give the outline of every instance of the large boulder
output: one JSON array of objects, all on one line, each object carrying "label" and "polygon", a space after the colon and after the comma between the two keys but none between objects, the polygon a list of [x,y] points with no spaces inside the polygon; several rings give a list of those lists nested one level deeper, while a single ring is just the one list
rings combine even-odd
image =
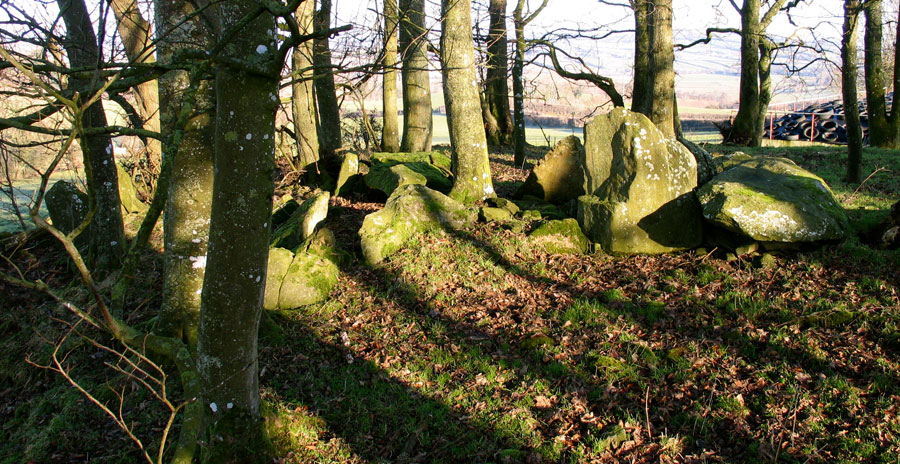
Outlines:
[{"label": "large boulder", "polygon": [[[65,234],[72,232],[85,218],[89,210],[88,196],[68,181],[60,180],[55,183],[47,192],[45,196],[45,203],[53,226]],[[79,242],[83,242],[87,234],[81,233]]]},{"label": "large boulder", "polygon": [[697,192],[705,219],[714,225],[759,242],[802,243],[844,239],[848,229],[848,220],[844,210],[834,197],[832,191],[821,178],[801,168],[789,159],[774,157],[751,157],[746,160],[733,165],[701,187]]},{"label": "large boulder", "polygon": [[597,117],[585,126],[584,188],[588,194],[578,198],[578,222],[589,238],[611,253],[660,253],[697,247],[702,239],[702,220],[692,191],[697,186],[697,165],[694,155],[675,139],[666,138],[644,115],[617,108],[607,115]]},{"label": "large boulder", "polygon": [[271,248],[269,254],[263,307],[270,310],[277,309],[290,309],[323,301],[327,298],[337,283],[339,274],[338,259],[339,254],[334,245],[334,235],[327,229],[321,229],[293,251],[279,247]]},{"label": "large boulder", "polygon": [[532,245],[548,253],[561,254],[583,254],[589,251],[590,247],[590,242],[581,229],[578,223],[575,219],[570,218],[562,220],[552,220],[540,225],[529,234],[529,238]]},{"label": "large boulder", "polygon": [[363,179],[368,187],[384,192],[389,197],[397,187],[409,184],[421,184],[444,193],[448,193],[452,187],[450,158],[440,152],[419,152],[415,153],[374,153],[371,157],[372,165]]},{"label": "large boulder", "polygon": [[275,229],[270,240],[270,246],[291,249],[295,248],[312,235],[316,227],[327,215],[330,197],[330,192],[320,192],[306,200],[292,213],[289,219]]},{"label": "large boulder", "polygon": [[334,196],[340,196],[342,192],[351,181],[359,175],[359,156],[353,153],[347,153],[343,157],[336,184]]},{"label": "large boulder", "polygon": [[561,204],[577,198],[585,193],[582,166],[585,150],[578,138],[574,136],[570,136],[563,139],[538,162],[516,194],[519,198],[529,195],[551,203]]},{"label": "large boulder", "polygon": [[364,258],[369,265],[375,265],[401,248],[408,239],[416,234],[428,231],[459,229],[469,226],[476,220],[477,214],[460,203],[441,193],[430,189],[422,185],[405,185],[394,191],[387,201],[384,208],[377,212],[367,215],[359,232]]}]

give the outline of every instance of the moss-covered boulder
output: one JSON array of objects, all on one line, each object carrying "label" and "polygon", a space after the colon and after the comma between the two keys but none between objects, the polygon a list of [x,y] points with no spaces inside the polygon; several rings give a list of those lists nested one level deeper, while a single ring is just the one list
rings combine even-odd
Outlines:
[{"label": "moss-covered boulder", "polygon": [[607,115],[596,117],[585,126],[585,190],[589,194],[578,198],[578,222],[589,238],[611,253],[659,253],[692,248],[700,244],[702,237],[702,220],[692,191],[697,186],[697,167],[694,155],[676,140],[666,138],[644,115],[617,108]]},{"label": "moss-covered boulder", "polygon": [[832,191],[821,178],[799,167],[789,159],[774,157],[753,157],[724,171],[697,191],[705,219],[712,224],[736,234],[761,242],[792,243],[806,243],[844,239],[848,229],[848,220],[844,210],[834,197]]},{"label": "moss-covered boulder", "polygon": [[401,248],[410,237],[425,231],[459,229],[472,225],[476,218],[476,213],[446,195],[421,185],[407,185],[399,188],[389,197],[383,210],[367,215],[359,232],[364,258],[369,265],[375,265]]},{"label": "moss-covered boulder", "polygon": [[[74,230],[85,218],[89,210],[88,196],[68,181],[60,180],[55,183],[47,192],[45,196],[45,202],[52,224],[63,233],[67,234]],[[83,233],[79,236],[79,242],[83,242],[87,234]]]},{"label": "moss-covered boulder", "polygon": [[330,196],[330,192],[320,192],[306,200],[291,214],[290,218],[278,227],[272,234],[270,241],[270,246],[291,249],[295,248],[312,235],[317,225],[327,217]]},{"label": "moss-covered boulder", "polygon": [[342,190],[346,190],[346,189],[351,181],[359,176],[359,156],[353,153],[346,153],[343,157],[336,184],[334,196],[341,196]]},{"label": "moss-covered boulder", "polygon": [[583,254],[588,252],[590,248],[590,242],[581,229],[576,219],[569,218],[562,220],[552,220],[540,225],[529,234],[529,238],[532,246],[539,248],[548,253],[561,254]]},{"label": "moss-covered boulder", "polygon": [[328,229],[321,229],[293,251],[283,248],[270,248],[264,300],[264,308],[269,310],[280,309],[290,309],[323,301],[327,298],[338,281],[340,260],[343,256],[334,246],[334,236]]},{"label": "moss-covered boulder", "polygon": [[520,208],[516,204],[510,200],[503,198],[496,197],[492,197],[485,200],[485,204],[491,207],[499,208],[504,209],[508,211],[513,215],[520,213]]},{"label": "moss-covered boulder", "polygon": [[[452,187],[450,158],[440,152],[422,152],[420,153],[376,153],[371,156],[371,166],[369,172],[364,178],[367,186],[381,191],[390,196],[394,189],[404,184],[423,184],[432,189],[448,194]],[[393,168],[399,165],[404,168]],[[407,179],[404,183],[403,179]]]},{"label": "moss-covered boulder", "polygon": [[124,214],[136,213],[143,214],[148,210],[148,206],[139,200],[137,189],[130,175],[124,169],[121,165],[116,164],[120,200]]},{"label": "moss-covered boulder", "polygon": [[396,164],[392,165],[382,164],[375,164],[365,176],[364,181],[368,187],[380,191],[389,196],[399,187],[406,185],[426,185],[427,179],[424,175],[414,170],[407,164]]},{"label": "moss-covered boulder", "polygon": [[[717,175],[742,163],[754,159],[752,155],[739,151],[719,156],[713,157],[714,174]],[[708,180],[705,182],[700,182],[700,185],[704,185]]]},{"label": "moss-covered boulder", "polygon": [[517,197],[530,195],[551,203],[561,204],[575,199],[584,194],[582,165],[584,158],[584,148],[578,138],[574,136],[570,136],[563,139],[537,163],[517,193]]},{"label": "moss-covered boulder", "polygon": [[487,206],[479,209],[479,220],[486,222],[502,222],[507,221],[513,218],[513,214],[507,209]]}]

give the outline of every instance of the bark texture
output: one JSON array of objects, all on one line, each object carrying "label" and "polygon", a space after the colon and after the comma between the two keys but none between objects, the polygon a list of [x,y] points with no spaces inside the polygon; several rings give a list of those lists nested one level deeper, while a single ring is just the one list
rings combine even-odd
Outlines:
[{"label": "bark texture", "polygon": [[[118,187],[118,178],[111,140],[108,135],[79,136],[87,179],[90,201],[97,207],[89,229],[91,236],[91,253],[94,267],[99,270],[111,270],[119,266],[124,253],[124,231]],[[100,68],[101,57],[92,23],[83,0],[58,0],[58,4],[66,29],[63,45],[72,67]],[[107,120],[100,99],[84,110],[80,123],[83,129],[107,126]],[[69,79],[69,87],[81,93],[79,102],[83,103],[93,96],[89,89],[98,82],[93,79],[80,79],[73,77]]]},{"label": "bark texture", "polygon": [[861,179],[862,147],[862,132],[858,107],[857,86],[857,53],[858,19],[861,7],[859,0],[844,0],[844,16],[841,49],[842,64],[841,69],[843,101],[848,143],[848,156],[846,181],[852,183],[859,183]]},{"label": "bark texture", "polygon": [[398,43],[399,13],[397,0],[384,0],[384,28],[385,34],[384,38],[383,107],[383,121],[381,151],[393,153],[400,151],[399,124],[397,97],[397,85]]},{"label": "bark texture", "polygon": [[650,61],[652,79],[651,84],[652,97],[650,119],[667,138],[676,136],[675,126],[675,99],[674,46],[672,34],[672,0],[655,0],[652,13]]},{"label": "bark texture", "polygon": [[[192,351],[196,349],[205,266],[201,265],[207,254],[207,249],[213,185],[213,164],[215,121],[215,97],[213,83],[208,80],[192,80],[188,70],[170,71],[159,79],[162,127],[165,132],[183,131],[182,137],[172,164],[163,225],[165,238],[163,292],[163,303],[157,330],[161,334],[182,339]],[[157,0],[155,9],[156,21],[159,29],[168,33],[158,38],[157,51],[160,62],[168,64],[179,49],[207,50],[212,47],[212,31],[190,3],[173,0]],[[187,126],[177,128],[178,115],[182,110],[191,112]],[[196,94],[189,97],[188,89]]]},{"label": "bark texture", "polygon": [[442,14],[441,55],[444,95],[447,108],[452,152],[452,169],[454,176],[454,184],[449,196],[460,202],[469,204],[495,195],[492,183],[486,138],[480,108],[479,90],[475,69],[474,44],[472,36],[471,0],[442,0]]},{"label": "bark texture", "polygon": [[730,138],[731,142],[753,146],[760,146],[761,135],[758,130],[760,126],[758,121],[759,113],[759,58],[760,36],[760,0],[744,0],[741,12],[741,57],[740,100],[738,112],[733,122]]},{"label": "bark texture", "polygon": [[[204,389],[201,400],[208,415],[208,441],[211,445],[203,458],[209,462],[271,462],[261,446],[263,431],[260,418],[257,349],[258,324],[261,314],[267,264],[274,161],[274,117],[278,102],[278,79],[267,74],[222,66],[216,69],[216,94],[215,171],[208,251],[206,261],[197,264],[207,266],[203,287],[197,360],[197,368]],[[221,52],[224,58],[242,61],[263,69],[275,59],[277,25],[273,16],[265,12],[245,24],[239,22],[258,5],[253,0],[241,0],[222,4],[215,9],[218,36],[231,38]]]},{"label": "bark texture", "polygon": [[400,44],[402,55],[402,84],[404,123],[401,150],[405,152],[418,152],[431,150],[433,128],[430,83],[427,52],[428,45],[425,21],[424,0],[400,0]]},{"label": "bark texture", "polygon": [[635,40],[634,74],[632,96],[632,111],[649,116],[652,105],[652,100],[650,66],[650,26],[651,18],[649,13],[651,0],[634,0]]},{"label": "bark texture", "polygon": [[514,126],[510,111],[508,76],[508,45],[506,19],[507,0],[491,0],[489,6],[489,17],[490,25],[488,37],[488,59],[485,86],[485,101],[491,118],[491,124],[486,122],[485,127],[489,145],[512,145]]},{"label": "bark texture", "polygon": [[892,75],[891,80],[891,88],[896,89],[900,88],[900,64],[896,59],[900,56],[900,52],[897,48],[898,42],[894,44],[894,68],[889,75],[884,68],[883,51],[883,9],[882,0],[870,0],[864,3],[864,10],[866,19],[864,60],[866,96],[869,126],[869,143],[873,146],[896,149],[900,147],[900,118],[898,114],[897,105],[888,110],[886,102],[886,91],[887,77]]},{"label": "bark texture", "polygon": [[[292,53],[292,95],[291,104],[298,156],[297,168],[306,169],[318,161],[320,148],[316,120],[316,102],[313,90],[313,57],[314,49],[312,41],[307,41],[296,46]],[[301,34],[310,34],[314,31],[313,23],[315,12],[315,1],[307,0],[300,4],[296,10],[295,15]]]},{"label": "bark texture", "polygon": [[[319,118],[318,134],[319,138],[319,147],[321,158],[327,169],[337,171],[340,165],[337,153],[342,145],[341,133],[340,110],[337,98],[328,36],[314,39],[314,51],[313,60],[315,64],[315,93],[318,106]],[[315,15],[314,27],[316,32],[320,32],[330,29],[332,0],[320,0],[320,5]]]}]

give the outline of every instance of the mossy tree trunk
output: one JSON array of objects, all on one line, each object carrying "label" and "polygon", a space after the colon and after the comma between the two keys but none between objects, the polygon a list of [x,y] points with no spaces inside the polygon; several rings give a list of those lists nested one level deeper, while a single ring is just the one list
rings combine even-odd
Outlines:
[{"label": "mossy tree trunk", "polygon": [[401,72],[404,120],[401,150],[405,152],[431,151],[433,129],[429,67],[427,54],[428,44],[427,31],[425,27],[425,0],[399,0],[400,12],[400,46],[402,53],[402,72]]},{"label": "mossy tree trunk", "polygon": [[760,0],[744,0],[741,12],[741,42],[740,65],[741,69],[740,82],[740,99],[738,112],[733,122],[729,141],[750,146],[758,146],[760,142],[760,134],[758,134],[759,100],[759,57],[760,35]]},{"label": "mossy tree trunk", "polygon": [[507,146],[512,144],[514,127],[510,111],[508,76],[508,45],[506,19],[507,0],[491,0],[489,6],[488,60],[486,73],[485,92],[488,111],[494,123],[492,127],[485,126],[489,145],[494,146],[502,145]]},{"label": "mossy tree trunk", "polygon": [[[117,20],[117,29],[124,45],[127,57],[133,63],[151,64],[155,62],[154,51],[154,46],[151,40],[151,24],[144,19],[140,11],[136,0],[109,0]],[[160,113],[158,91],[158,84],[155,80],[138,84],[134,89],[138,106],[137,110],[143,122],[143,129],[160,132]],[[153,138],[145,138],[145,149],[149,167],[153,170],[159,169],[161,163],[162,147],[160,140]]]},{"label": "mossy tree trunk", "polygon": [[[328,35],[314,39],[314,48],[313,61],[315,65],[315,94],[318,107],[319,121],[318,131],[319,139],[319,148],[322,161],[328,171],[336,173],[340,165],[340,161],[336,154],[342,145],[341,133],[340,110],[337,98]],[[319,0],[319,7],[315,14],[314,27],[316,33],[330,29],[331,20],[332,0]]]},{"label": "mossy tree trunk", "polygon": [[[206,268],[201,264],[206,260],[213,185],[213,163],[216,104],[213,83],[208,80],[191,81],[190,73],[184,69],[170,72],[159,78],[162,128],[167,133],[181,129],[183,134],[172,164],[163,222],[164,234],[164,257],[163,302],[157,330],[160,334],[182,339],[192,351],[196,348],[201,302],[201,290]],[[212,32],[190,3],[177,0],[157,0],[155,10],[156,22],[160,30],[169,32],[159,37],[157,44],[158,59],[165,64],[170,64],[176,51],[186,49],[207,50],[212,48]],[[192,115],[185,127],[175,127],[181,110],[190,111]],[[191,103],[185,101],[188,97],[188,88],[195,92]]]},{"label": "mossy tree trunk", "polygon": [[[885,97],[886,75],[884,68],[883,51],[883,8],[881,0],[868,0],[863,5],[866,19],[864,60],[866,97],[869,126],[869,145],[885,148],[900,149],[900,111],[895,104],[888,110]],[[894,68],[892,73],[891,86],[895,90],[900,88],[900,47],[900,40],[894,44]]]},{"label": "mossy tree trunk", "polygon": [[[316,102],[313,90],[313,58],[314,48],[311,40],[297,45],[292,52],[292,94],[291,105],[298,155],[298,168],[307,169],[319,160],[319,138],[316,123]],[[296,20],[301,34],[309,34],[313,32],[313,23],[315,12],[315,1],[307,0],[299,5],[295,13]]]},{"label": "mossy tree trunk", "polygon": [[757,115],[757,133],[760,137],[760,141],[757,146],[761,145],[761,138],[766,130],[768,107],[772,97],[772,91],[771,68],[773,61],[773,57],[776,45],[771,39],[764,36],[760,38],[759,53],[759,93]]},{"label": "mossy tree trunk", "polygon": [[675,137],[675,97],[674,48],[672,33],[672,0],[655,0],[652,7],[651,40],[650,47],[651,87],[652,97],[650,119],[666,137]]},{"label": "mossy tree trunk", "polygon": [[492,183],[486,138],[480,108],[479,90],[475,69],[474,44],[472,35],[471,0],[442,0],[442,11],[441,56],[444,96],[447,109],[452,151],[452,169],[454,176],[454,184],[449,196],[461,202],[469,204],[495,195]]},{"label": "mossy tree trunk", "polygon": [[651,0],[634,0],[633,5],[635,28],[635,40],[634,73],[631,110],[645,115],[649,117],[652,106],[652,101],[650,65],[650,26],[651,18],[649,13]]},{"label": "mossy tree trunk", "polygon": [[197,358],[197,368],[204,389],[201,400],[208,415],[208,444],[204,458],[207,462],[269,462],[259,410],[260,405],[257,356],[257,337],[267,265],[274,161],[274,117],[278,102],[278,78],[269,71],[276,56],[276,22],[271,14],[264,12],[246,24],[240,23],[244,16],[254,11],[258,4],[250,0],[240,0],[217,6],[217,36],[232,38],[221,51],[222,58],[243,62],[257,71],[221,66],[216,71],[216,119],[213,198],[210,221],[210,233],[203,290]]},{"label": "mossy tree trunk", "polygon": [[859,183],[861,179],[862,149],[862,132],[858,107],[857,86],[857,51],[858,21],[861,5],[859,0],[844,0],[844,16],[841,47],[842,62],[841,67],[843,103],[846,123],[848,144],[848,155],[846,181],[852,183]]},{"label": "mossy tree trunk", "polygon": [[514,134],[514,165],[519,168],[524,167],[526,142],[524,100],[524,58],[527,44],[524,34],[525,23],[524,12],[525,0],[519,0],[514,11],[515,49],[514,53],[512,79],[513,83],[513,112]]},{"label": "mossy tree trunk", "polygon": [[398,40],[399,14],[397,0],[384,0],[384,31],[383,94],[383,122],[381,150],[392,153],[400,151],[399,124],[397,97],[397,74],[396,70],[398,62]]},{"label": "mossy tree trunk", "polygon": [[[108,135],[79,136],[90,200],[96,208],[89,230],[91,237],[91,252],[94,268],[103,271],[110,271],[118,267],[124,254],[124,230],[118,186],[118,177],[111,139]],[[101,65],[101,56],[91,20],[83,0],[57,0],[66,29],[63,45],[72,67],[97,68]],[[107,126],[106,116],[100,99],[84,110],[80,123],[83,129]],[[85,102],[94,95],[88,89],[97,82],[93,79],[80,79],[73,76],[69,81],[69,87],[81,93],[80,102]]]}]

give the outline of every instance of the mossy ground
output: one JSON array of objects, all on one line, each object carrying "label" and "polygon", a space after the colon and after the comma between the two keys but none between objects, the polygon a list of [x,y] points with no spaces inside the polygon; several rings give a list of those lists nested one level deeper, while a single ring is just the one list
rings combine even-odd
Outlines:
[{"label": "mossy ground", "polygon": [[[296,310],[270,313],[281,335],[260,340],[260,375],[269,436],[282,463],[446,462],[895,462],[900,451],[900,366],[897,355],[900,345],[900,252],[873,250],[855,238],[820,250],[776,255],[772,267],[761,267],[753,256],[726,262],[714,254],[690,252],[658,256],[552,255],[533,249],[526,238],[534,220],[519,233],[496,223],[416,237],[377,270],[359,264],[358,226],[379,204],[336,198],[327,222],[341,246],[358,260],[343,265],[339,284],[328,301]],[[0,462],[136,462],[140,458],[130,440],[56,376],[23,363],[25,356],[39,363],[47,354],[45,339],[56,340],[70,316],[45,298],[4,284],[0,316]],[[850,215],[855,232],[882,219],[900,191],[900,158],[890,152],[866,151],[866,175],[885,165],[859,189],[841,182],[842,149],[817,147],[812,149],[769,149],[824,177]],[[67,353],[74,372],[106,401],[116,402],[105,384],[127,392],[124,412],[151,449],[163,418],[154,399],[103,366],[92,345],[76,342]],[[17,263],[32,278],[41,277],[77,301],[86,294],[72,284],[60,255],[49,243],[34,244]],[[140,280],[146,291],[134,301],[129,320],[148,328],[158,303],[159,262],[149,257]],[[525,175],[511,167],[511,154],[494,155],[493,171],[498,190],[511,193]]]}]

